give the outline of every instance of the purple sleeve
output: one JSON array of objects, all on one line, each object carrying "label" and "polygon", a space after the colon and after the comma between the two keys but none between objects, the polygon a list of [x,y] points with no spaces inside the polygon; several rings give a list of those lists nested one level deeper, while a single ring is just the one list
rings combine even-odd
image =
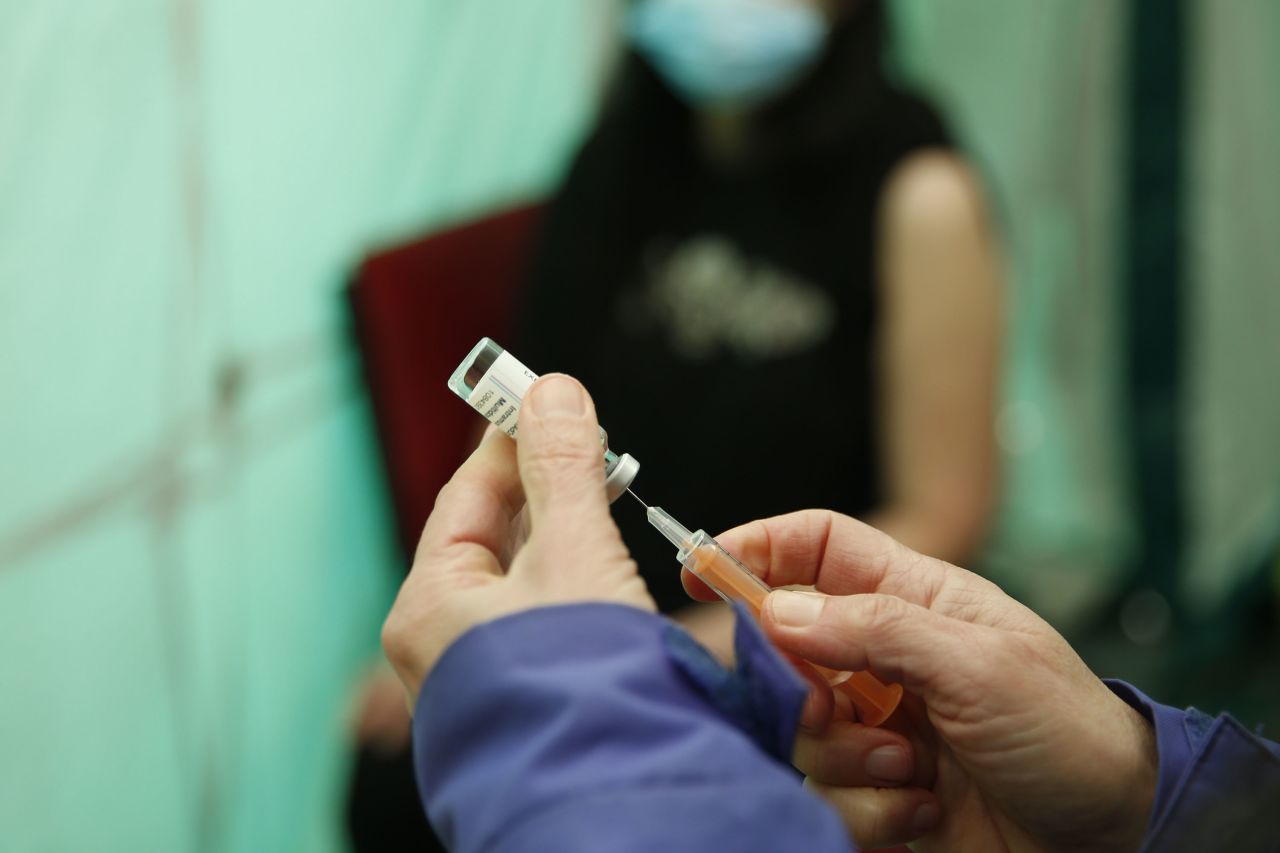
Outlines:
[{"label": "purple sleeve", "polygon": [[1276,853],[1280,850],[1280,745],[1249,732],[1227,714],[1213,718],[1192,708],[1185,711],[1156,703],[1132,686],[1120,681],[1107,681],[1109,688],[1153,723],[1159,758],[1159,778],[1143,851],[1189,851],[1222,850]]},{"label": "purple sleeve", "polygon": [[537,609],[490,622],[468,631],[447,650],[421,689],[414,718],[415,761],[422,798],[432,823],[452,851],[703,851],[848,851],[851,844],[837,815],[801,788],[799,776],[779,758],[789,755],[805,687],[747,619],[738,618],[739,668],[731,673],[718,666],[682,631],[660,617],[629,607],[605,604],[579,604]]}]

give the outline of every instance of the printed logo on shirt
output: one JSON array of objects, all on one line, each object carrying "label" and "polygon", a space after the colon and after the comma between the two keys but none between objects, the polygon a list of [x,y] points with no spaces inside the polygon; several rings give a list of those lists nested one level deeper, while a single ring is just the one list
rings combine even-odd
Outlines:
[{"label": "printed logo on shirt", "polygon": [[617,306],[619,319],[624,329],[639,334],[662,328],[672,349],[690,361],[708,360],[726,350],[746,360],[775,360],[808,351],[829,339],[836,324],[836,306],[830,295],[812,283],[772,265],[749,258],[729,240],[716,234],[691,238],[672,249],[654,250],[646,262],[646,279],[639,289],[624,292]]}]

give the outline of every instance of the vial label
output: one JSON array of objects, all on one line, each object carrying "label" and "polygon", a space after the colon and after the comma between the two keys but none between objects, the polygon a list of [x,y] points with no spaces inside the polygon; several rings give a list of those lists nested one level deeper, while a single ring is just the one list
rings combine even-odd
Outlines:
[{"label": "vial label", "polygon": [[538,377],[513,356],[504,351],[497,358],[482,377],[467,398],[467,402],[488,420],[513,438],[517,436],[518,414],[523,396]]},{"label": "vial label", "polygon": [[[518,431],[518,415],[523,397],[538,376],[508,352],[502,351],[465,399],[475,409],[489,421],[515,439]],[[620,458],[608,453],[607,433],[600,427],[601,448],[605,452],[606,472],[612,472]]]}]

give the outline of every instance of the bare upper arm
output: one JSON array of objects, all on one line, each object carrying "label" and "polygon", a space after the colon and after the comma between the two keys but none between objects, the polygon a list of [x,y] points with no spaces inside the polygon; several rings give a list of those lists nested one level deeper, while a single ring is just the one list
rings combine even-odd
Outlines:
[{"label": "bare upper arm", "polygon": [[877,238],[882,315],[877,349],[880,383],[880,434],[887,503],[920,508],[961,539],[984,523],[995,477],[992,419],[995,405],[1001,326],[999,261],[981,184],[962,157],[938,148],[920,152],[904,160],[887,179],[880,201]]}]

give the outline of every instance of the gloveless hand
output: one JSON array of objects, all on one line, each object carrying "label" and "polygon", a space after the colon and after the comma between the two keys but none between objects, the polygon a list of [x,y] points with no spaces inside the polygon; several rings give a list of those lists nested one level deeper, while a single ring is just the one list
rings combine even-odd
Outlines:
[{"label": "gloveless hand", "polygon": [[[917,851],[1066,850],[1135,850],[1140,843],[1149,816],[1157,773],[1153,732],[1145,719],[1103,685],[1057,632],[990,582],[955,566],[917,554],[887,536],[851,518],[826,511],[806,511],[746,524],[717,538],[772,586],[813,585],[817,593],[776,590],[767,597],[762,619],[767,634],[785,652],[839,670],[869,670],[884,680],[901,682],[911,694],[891,723],[911,740],[916,767],[913,783],[894,789],[866,786],[862,769],[844,759],[860,754],[871,729],[845,723],[802,736],[795,758],[811,783],[840,810],[856,840],[877,845],[914,840]],[[943,816],[935,828],[922,836],[916,822],[935,796]],[[698,598],[711,594],[688,576],[685,583]]]},{"label": "gloveless hand", "polygon": [[513,613],[542,606],[588,601],[621,603],[652,611],[656,608],[611,518],[605,493],[599,428],[591,398],[576,380],[553,373],[535,382],[526,394],[520,414],[518,443],[492,429],[441,492],[421,538],[410,572],[383,627],[383,648],[413,701],[432,667],[448,646],[470,627]]}]

